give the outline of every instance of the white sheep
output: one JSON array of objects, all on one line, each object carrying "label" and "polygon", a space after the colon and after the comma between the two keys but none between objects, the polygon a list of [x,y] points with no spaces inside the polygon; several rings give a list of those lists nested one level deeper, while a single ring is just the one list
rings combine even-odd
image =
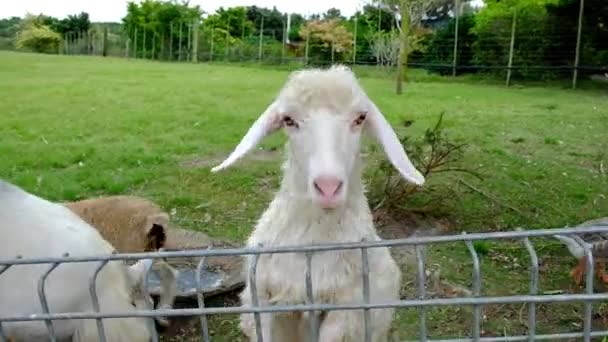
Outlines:
[{"label": "white sheep", "polygon": [[[283,127],[288,137],[287,159],[283,166],[284,174],[280,188],[267,209],[261,217],[247,243],[249,247],[291,246],[380,240],[375,229],[361,178],[362,168],[359,151],[362,132],[366,129],[379,141],[392,164],[406,180],[418,185],[424,184],[424,177],[417,171],[408,158],[394,131],[376,106],[368,97],[351,71],[344,66],[336,66],[323,70],[317,68],[293,72],[276,98],[253,124],[232,153],[218,166],[212,168],[212,173],[225,169],[249,152],[265,137]],[[363,302],[362,266],[360,249],[314,253],[311,271],[314,303],[346,304]],[[260,305],[302,304],[306,302],[305,274],[306,258],[303,253],[260,255],[257,266],[257,294]],[[387,248],[373,248],[368,251],[369,263],[370,301],[375,303],[398,300],[401,276],[400,270]],[[325,312],[320,316],[319,341],[363,341],[364,335],[363,310],[347,310]],[[265,341],[307,341],[308,313],[261,314],[263,337]],[[371,310],[372,341],[387,340],[394,309]],[[257,340],[253,314],[242,314],[240,328],[252,340]],[[244,306],[253,305],[248,282],[240,297]],[[252,258],[248,257],[247,267],[251,267]]]},{"label": "white sheep", "polygon": [[[0,180],[0,260],[12,259],[19,255],[25,258],[60,257],[66,253],[72,256],[85,256],[110,254],[115,250],[97,231],[64,206],[46,200],[29,193],[18,187]],[[96,289],[101,312],[136,312],[147,299],[134,295],[140,290],[144,275],[151,265],[151,260],[143,260],[128,268],[122,261],[110,261],[97,276]],[[89,288],[89,281],[100,262],[62,263],[46,279],[45,291],[50,313],[93,311]],[[39,314],[43,312],[37,291],[38,280],[49,268],[49,264],[15,265],[5,270],[0,276],[0,317],[7,316]],[[126,342],[149,342],[151,335],[147,319],[142,318],[103,319],[104,328],[107,341]],[[96,320],[58,320],[53,322],[54,330],[58,340],[99,341]],[[48,341],[47,329],[43,321],[3,322],[2,327],[5,335],[17,341]]]}]

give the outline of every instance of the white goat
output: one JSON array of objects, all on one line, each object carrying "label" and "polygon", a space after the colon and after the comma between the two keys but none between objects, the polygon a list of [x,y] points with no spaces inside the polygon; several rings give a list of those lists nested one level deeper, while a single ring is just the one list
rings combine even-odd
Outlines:
[{"label": "white goat", "polygon": [[[19,255],[24,258],[61,257],[65,252],[72,256],[81,256],[111,254],[114,249],[96,230],[63,205],[50,202],[27,192],[18,187],[0,180],[0,260],[12,259]],[[97,294],[101,312],[135,312],[146,298],[132,296],[139,290],[145,273],[151,265],[151,260],[143,260],[130,267],[119,261],[109,262],[98,275],[96,283]],[[92,302],[89,291],[89,281],[100,262],[61,264],[47,277],[45,291],[50,313],[92,311]],[[5,270],[0,276],[0,316],[27,315],[43,313],[37,290],[38,281],[49,268],[49,264],[15,265]],[[121,342],[148,342],[151,336],[146,319],[142,318],[103,319],[106,340]],[[59,341],[99,341],[96,320],[53,320],[54,331]],[[3,330],[6,335],[16,341],[48,341],[47,329],[43,321],[25,322],[3,322]]]},{"label": "white goat", "polygon": [[[228,167],[254,148],[264,137],[283,127],[288,137],[287,159],[283,166],[284,174],[281,186],[275,197],[261,217],[247,243],[249,247],[291,246],[380,240],[374,227],[371,212],[365,196],[361,177],[362,167],[359,153],[362,130],[368,130],[379,141],[390,161],[406,180],[418,185],[424,184],[424,177],[417,171],[408,158],[394,131],[376,106],[368,97],[351,71],[344,66],[335,66],[325,70],[315,69],[297,71],[291,74],[278,96],[253,124],[236,148],[220,165],[213,168],[212,173]],[[363,303],[361,253],[359,249],[314,253],[311,271],[314,303]],[[277,255],[263,255],[259,257],[257,269],[257,295],[261,305],[278,304],[301,304],[306,302],[305,272],[307,259],[302,252]],[[374,248],[369,250],[370,302],[398,301],[401,276],[400,270],[387,248]],[[318,341],[362,341],[364,337],[363,311],[328,311],[321,315]],[[283,313],[279,314],[262,314],[262,328],[264,341],[306,341],[309,316],[305,313]],[[394,309],[371,310],[372,341],[387,340]],[[240,328],[252,340],[256,339],[255,326],[252,314],[242,314]],[[249,282],[241,295],[242,305],[250,306],[252,301]],[[249,258],[247,268],[253,260]]]}]

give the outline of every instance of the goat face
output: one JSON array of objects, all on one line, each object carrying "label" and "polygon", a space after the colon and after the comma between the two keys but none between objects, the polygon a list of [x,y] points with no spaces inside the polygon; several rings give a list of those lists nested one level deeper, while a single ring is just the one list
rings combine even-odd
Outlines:
[{"label": "goat face", "polygon": [[229,157],[218,166],[212,169],[213,172],[226,168],[253,148],[267,135],[282,128],[287,134],[289,139],[289,162],[291,175],[296,186],[296,196],[306,196],[324,208],[334,208],[343,204],[348,194],[356,169],[362,131],[368,130],[380,143],[392,164],[406,180],[419,185],[424,184],[424,178],[411,163],[396,135],[382,114],[360,86],[354,75],[347,67],[335,66],[326,70],[313,69],[303,70],[292,73],[277,97],[255,122]]}]

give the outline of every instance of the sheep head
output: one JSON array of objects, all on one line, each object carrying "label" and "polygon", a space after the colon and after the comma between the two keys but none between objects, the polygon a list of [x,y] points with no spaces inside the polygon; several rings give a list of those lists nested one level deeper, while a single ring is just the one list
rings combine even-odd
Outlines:
[{"label": "sheep head", "polygon": [[296,71],[291,74],[276,98],[254,123],[231,154],[221,163],[210,171],[215,172],[226,168],[253,149],[264,137],[280,129],[285,131],[289,139],[290,163],[297,165],[299,179],[304,193],[323,208],[334,208],[343,204],[349,189],[349,184],[359,153],[361,134],[367,130],[381,145],[391,163],[407,181],[419,185],[424,184],[424,178],[408,158],[397,136],[376,105],[369,98],[362,88],[351,70],[343,66],[334,66],[328,69],[312,69]]}]

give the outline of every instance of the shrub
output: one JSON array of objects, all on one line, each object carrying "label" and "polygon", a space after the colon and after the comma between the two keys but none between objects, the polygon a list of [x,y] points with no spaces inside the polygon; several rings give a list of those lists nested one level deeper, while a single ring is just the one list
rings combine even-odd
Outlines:
[{"label": "shrub", "polygon": [[[375,210],[382,209],[393,217],[413,212],[422,213],[430,213],[443,207],[444,194],[427,182],[424,187],[417,187],[405,181],[398,172],[386,158],[380,157],[370,163],[375,171],[369,178],[368,197],[371,205]],[[445,173],[464,172],[480,177],[475,171],[459,166],[458,162],[462,157],[467,145],[463,143],[457,143],[447,136],[442,126],[444,113],[441,113],[435,125],[427,129],[421,139],[411,140],[405,136],[400,139],[401,144],[406,148],[408,156],[427,181],[438,173]],[[426,194],[414,202],[413,197],[420,192]],[[372,150],[372,156],[380,156],[375,146]],[[404,205],[407,200],[412,200],[407,207]],[[411,125],[411,121],[405,121],[406,126]]]},{"label": "shrub", "polygon": [[40,53],[58,53],[61,42],[61,38],[59,34],[50,29],[50,27],[43,25],[33,25],[28,25],[18,32],[16,37],[15,44],[16,48],[20,50],[28,50]]}]

